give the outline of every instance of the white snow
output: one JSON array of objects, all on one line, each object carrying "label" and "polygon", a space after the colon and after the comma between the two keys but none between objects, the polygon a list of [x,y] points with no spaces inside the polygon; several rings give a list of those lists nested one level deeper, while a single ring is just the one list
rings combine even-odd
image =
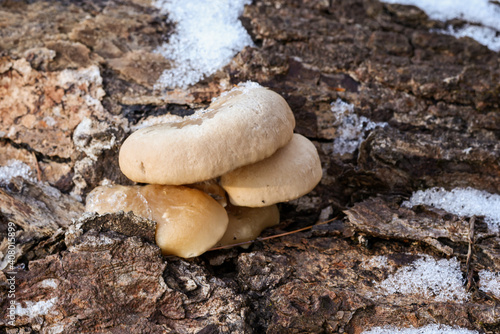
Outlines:
[{"label": "white snow", "polygon": [[463,287],[464,282],[460,268],[460,263],[454,258],[449,260],[445,259],[436,260],[427,255],[422,255],[422,257],[411,264],[398,269],[397,272],[391,275],[377,286],[378,292],[382,295],[391,295],[395,294],[412,295],[417,295],[421,297],[435,299],[433,300],[442,302],[451,301],[462,303],[470,297]]},{"label": "white snow", "polygon": [[494,51],[500,51],[500,5],[488,0],[474,0],[466,1],[444,0],[439,1],[431,0],[383,0],[383,2],[395,4],[394,3],[417,6],[425,12],[431,19],[443,21],[454,19],[461,19],[470,23],[477,24],[481,26],[468,24],[463,27],[458,29],[454,29],[450,27],[446,30],[438,32],[449,34],[458,37],[468,36],[487,46]]},{"label": "white snow", "polygon": [[472,149],[472,147],[468,147],[468,148],[462,150],[462,152],[466,154],[467,155],[469,155]]},{"label": "white snow", "polygon": [[16,303],[16,314],[19,316],[27,316],[30,318],[34,318],[34,317],[47,314],[52,308],[55,304],[57,300],[57,296],[53,298],[48,300],[43,300],[35,302],[27,301],[25,303],[26,307],[22,307],[20,303]]},{"label": "white snow", "polygon": [[237,85],[230,90],[221,93],[220,96],[212,98],[211,102],[213,103],[219,99],[231,93],[236,91],[240,91],[244,94],[248,92],[250,90],[258,88],[264,88],[259,83],[250,81],[245,81],[247,82],[242,82]]},{"label": "white snow", "polygon": [[488,192],[471,188],[456,188],[450,191],[437,187],[424,190],[420,190],[412,194],[411,198],[407,201],[403,202],[402,206],[410,208],[417,205],[426,205],[445,210],[450,213],[464,217],[479,216],[483,216],[490,230],[494,232],[498,232],[500,228],[500,195],[488,193]]},{"label": "white snow", "polygon": [[44,328],[45,332],[53,334],[57,334],[64,333],[66,326],[65,325],[60,323],[57,323],[50,326],[47,326]]},{"label": "white snow", "polygon": [[231,90],[221,93],[219,97],[216,97],[212,99],[212,103],[213,102],[219,98],[225,96],[230,93],[236,91],[240,91],[244,94],[248,92],[250,90],[258,88],[264,88],[259,83],[251,81],[247,81],[245,82],[241,82],[236,86],[231,89]]},{"label": "white snow", "polygon": [[375,256],[371,257],[368,261],[364,262],[361,266],[365,269],[380,268],[389,268],[388,259],[386,256],[380,255],[382,256]]},{"label": "white snow", "polygon": [[7,161],[7,165],[3,166],[0,166],[0,186],[8,186],[8,185],[14,177],[21,177],[25,180],[34,183],[38,184],[47,195],[56,199],[61,198],[61,193],[58,189],[53,187],[47,183],[39,182],[35,176],[35,173],[28,165],[21,161],[13,159]]},{"label": "white snow", "polygon": [[42,281],[41,280],[39,287],[42,288],[48,288],[57,289],[58,285],[58,281],[57,279],[49,278],[50,279],[46,279]]},{"label": "white snow", "polygon": [[43,120],[48,126],[52,127],[56,125],[57,123],[57,122],[53,117],[49,116],[45,116],[43,119]]},{"label": "white snow", "polygon": [[21,161],[12,159],[12,160],[7,161],[7,165],[0,167],[0,185],[7,185],[11,182],[12,178],[19,176],[27,180],[32,182],[36,182],[36,180],[32,173],[31,169],[28,165]]},{"label": "white snow", "polygon": [[330,105],[332,105],[331,109],[336,118],[335,126],[337,126],[337,137],[334,139],[333,152],[340,155],[343,155],[347,153],[353,153],[367,136],[368,132],[378,127],[385,127],[388,123],[378,122],[374,122],[363,116],[359,116],[354,113],[354,106],[339,99],[338,99]]},{"label": "white snow", "polygon": [[480,290],[491,293],[497,297],[498,298],[500,298],[500,274],[499,272],[495,273],[490,271],[485,270],[481,270],[479,273],[479,286]]},{"label": "white snow", "polygon": [[461,328],[453,327],[446,325],[431,324],[423,327],[417,328],[409,327],[411,328],[399,328],[387,326],[385,327],[376,327],[371,329],[367,331],[362,332],[362,334],[478,334],[477,331]]},{"label": "white snow", "polygon": [[[465,37],[469,37],[474,39],[478,42],[486,46],[491,50],[496,52],[500,51],[500,31],[495,30],[491,28],[467,24],[462,27],[456,28],[450,26],[444,30],[435,30],[435,32],[451,35],[457,38]],[[498,19],[500,21],[500,15]]]},{"label": "white snow", "polygon": [[174,88],[178,87],[185,88],[214,73],[219,69],[228,64],[233,57],[246,46],[254,45],[251,38],[238,19],[243,12],[244,6],[250,4],[251,0],[157,0],[153,3],[163,13],[168,13],[169,20],[176,22],[175,33],[170,37],[169,42],[160,46],[156,51],[169,60],[173,61],[173,68],[164,71],[156,84],[156,88]]}]

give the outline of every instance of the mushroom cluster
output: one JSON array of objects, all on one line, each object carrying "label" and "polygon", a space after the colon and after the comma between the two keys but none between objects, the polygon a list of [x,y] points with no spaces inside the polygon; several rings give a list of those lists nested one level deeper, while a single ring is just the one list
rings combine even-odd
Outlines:
[{"label": "mushroom cluster", "polygon": [[285,100],[278,94],[255,83],[245,83],[238,86],[214,100],[207,109],[177,122],[164,123],[140,129],[129,136],[122,145],[119,156],[120,169],[127,177],[136,182],[149,184],[144,186],[123,186],[117,185],[96,187],[87,197],[86,211],[99,213],[123,211],[129,211],[157,222],[156,241],[164,254],[175,255],[186,258],[198,256],[214,246],[222,246],[255,239],[263,229],[279,223],[279,213],[276,203],[292,200],[308,193],[318,184],[322,176],[322,169],[316,147],[306,138],[293,132],[295,125],[294,115]]}]

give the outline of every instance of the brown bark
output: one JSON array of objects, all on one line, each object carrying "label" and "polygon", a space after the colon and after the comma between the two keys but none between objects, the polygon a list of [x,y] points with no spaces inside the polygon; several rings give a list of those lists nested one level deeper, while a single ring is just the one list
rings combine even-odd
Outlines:
[{"label": "brown bark", "polygon": [[[469,220],[421,206],[409,209],[400,205],[414,191],[436,186],[447,188],[471,187],[500,195],[500,56],[471,39],[453,37],[430,32],[430,28],[443,28],[445,23],[432,21],[417,7],[384,4],[374,0],[338,1],[256,1],[245,9],[241,19],[257,46],[244,48],[224,69],[186,89],[156,90],[152,87],[163,70],[175,66],[153,52],[176,28],[146,0],[101,1],[2,1],[0,12],[0,166],[15,158],[40,171],[38,183],[17,178],[0,188],[0,252],[4,258],[0,282],[0,333],[35,332],[58,333],[360,333],[375,326],[415,327],[438,323],[490,333],[500,332],[499,297],[478,288],[480,270],[500,271],[500,235],[487,230],[483,217],[476,217],[472,238]],[[311,194],[281,206],[282,224],[265,235],[288,231],[337,216],[333,222],[300,233],[254,243],[248,250],[238,248],[209,252],[193,260],[162,256],[154,241],[154,223],[125,212],[101,216],[82,214],[85,195],[105,179],[122,184],[130,184],[118,169],[117,152],[132,125],[149,116],[167,114],[186,115],[206,105],[228,85],[250,79],[283,94],[297,118],[296,131],[315,141],[325,171],[322,181]],[[426,256],[439,260],[457,258],[463,278],[473,277],[467,301],[443,301],[421,295],[381,294],[380,285],[388,276]],[[358,150],[341,156],[333,152],[333,141],[339,136],[339,123],[330,106],[339,98],[353,105],[355,114],[388,125],[368,131]],[[16,272],[15,294],[19,312],[12,327],[8,322],[10,272]],[[7,260],[9,222],[14,223],[16,244],[13,268]],[[371,261],[379,255],[388,259],[384,266]]]}]

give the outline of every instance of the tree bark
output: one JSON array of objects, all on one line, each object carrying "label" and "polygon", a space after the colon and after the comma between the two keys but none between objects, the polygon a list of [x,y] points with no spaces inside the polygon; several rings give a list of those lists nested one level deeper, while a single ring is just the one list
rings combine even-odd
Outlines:
[{"label": "tree bark", "polygon": [[[449,189],[466,186],[500,195],[500,55],[470,38],[456,38],[429,31],[445,27],[445,23],[431,20],[417,7],[383,4],[376,0],[332,1],[253,1],[240,18],[256,45],[240,51],[227,66],[189,88],[159,91],[153,87],[163,70],[176,66],[153,51],[174,32],[176,27],[147,0],[75,1],[0,1],[0,165],[14,158],[27,164],[33,171],[28,181],[19,176],[0,186],[0,253],[2,257],[0,277],[0,333],[361,333],[375,326],[418,327],[436,323],[490,333],[500,332],[499,296],[481,288],[480,271],[500,272],[500,233],[489,230],[482,216],[475,217],[475,224],[447,212],[423,206],[407,208],[400,205],[416,190],[437,187]],[[121,184],[131,184],[119,170],[117,158],[119,146],[141,119],[166,114],[185,116],[206,105],[230,85],[251,79],[285,96],[298,121],[295,131],[313,140],[320,154],[324,172],[322,182],[306,197],[279,205],[283,223],[263,233],[268,236],[304,227],[333,218],[332,222],[279,238],[257,241],[247,249],[235,248],[210,252],[190,260],[162,256],[154,241],[155,223],[127,213],[91,215],[82,212],[86,194],[105,180]],[[381,288],[383,282],[401,269],[429,259],[457,261],[466,297],[443,300],[436,295],[391,293]],[[370,121],[377,125],[358,131],[359,147],[342,155],[335,150],[335,141],[342,133],[343,116],[365,125]],[[353,105],[352,116],[336,114],[331,110],[338,99]],[[9,314],[12,300],[16,312],[12,319]]]}]

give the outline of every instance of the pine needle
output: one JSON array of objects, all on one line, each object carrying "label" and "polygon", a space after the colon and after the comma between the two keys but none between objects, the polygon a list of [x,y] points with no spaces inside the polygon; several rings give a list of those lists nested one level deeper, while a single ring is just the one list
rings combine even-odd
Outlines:
[{"label": "pine needle", "polygon": [[316,224],[302,228],[292,231],[265,237],[259,237],[253,240],[238,243],[217,247],[215,247],[208,250],[208,251],[212,251],[230,248],[237,246],[249,245],[257,241],[262,241],[272,239],[289,235],[311,229],[316,226],[324,225],[333,221],[337,219],[339,217],[338,216],[326,221],[320,222]]}]

